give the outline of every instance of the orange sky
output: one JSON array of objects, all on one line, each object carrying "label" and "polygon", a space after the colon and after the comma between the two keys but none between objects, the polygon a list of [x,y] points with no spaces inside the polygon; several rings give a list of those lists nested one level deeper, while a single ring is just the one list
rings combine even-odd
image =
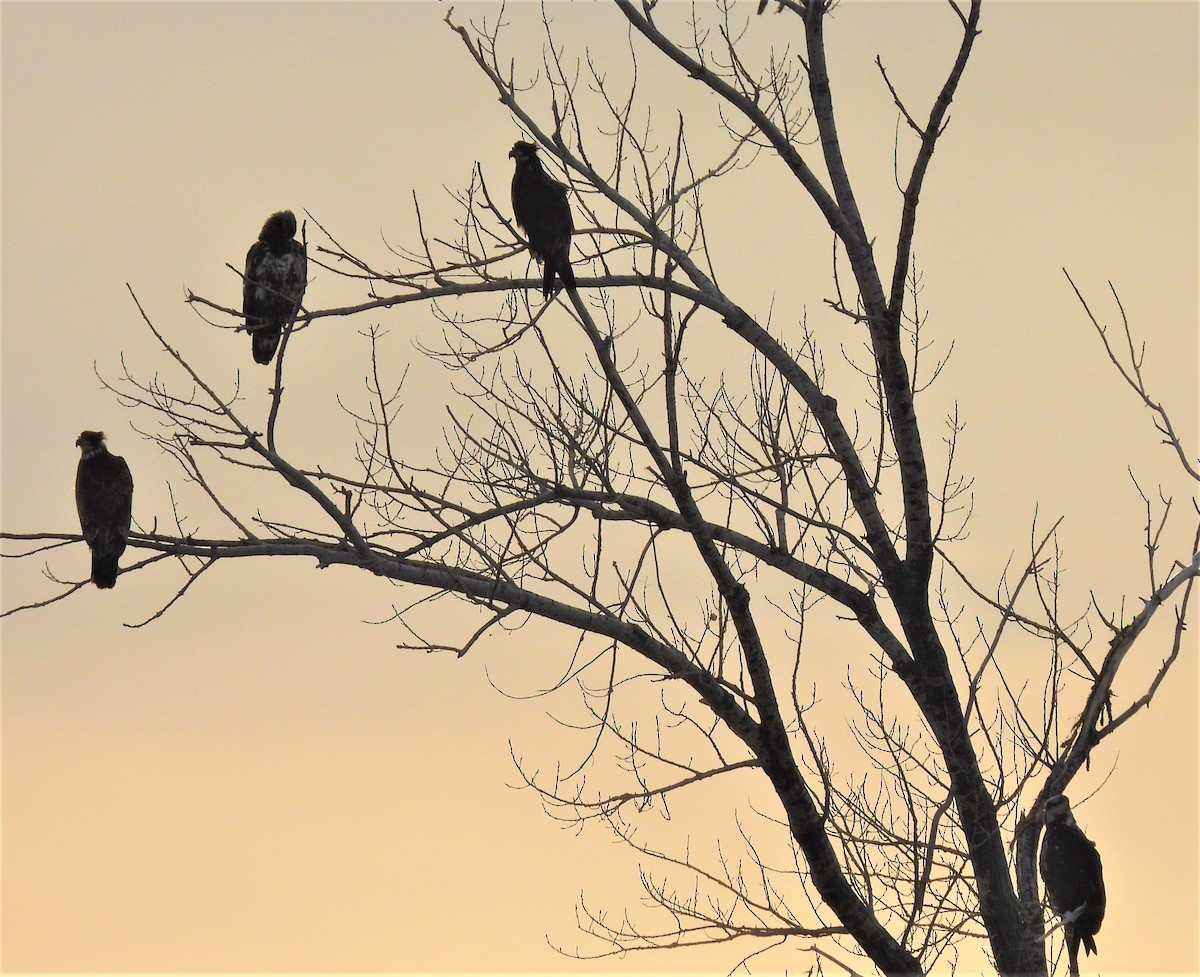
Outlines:
[{"label": "orange sky", "polygon": [[[635,860],[598,831],[563,832],[515,782],[509,750],[552,763],[559,734],[543,702],[506,699],[488,684],[524,694],[554,677],[562,649],[550,639],[493,641],[463,660],[395,651],[403,636],[380,625],[396,593],[343,570],[242,563],[216,566],[166,618],[136,630],[181,583],[164,568],[3,623],[3,965],[7,971],[727,971],[750,947],[629,958],[586,967],[552,952],[547,943],[576,947],[575,900],[618,908],[639,896]],[[265,372],[253,372],[245,337],[208,331],[182,302],[185,288],[236,304],[238,265],[269,211],[305,208],[351,247],[379,257],[386,241],[414,242],[413,188],[431,220],[449,219],[440,188],[464,186],[477,160],[494,187],[506,187],[515,128],[432,4],[3,4],[3,529],[72,531],[77,524],[71,493],[79,430],[101,427],[135,472],[135,519],[168,521],[170,467],[95,379],[128,363],[146,373],[164,365],[124,288],[130,282],[150,314],[202,369],[227,379],[240,367],[248,398],[264,398]],[[1060,272],[1063,265],[1100,306],[1111,278],[1147,347],[1147,375],[1194,449],[1197,378],[1197,7],[1193,4],[1005,4],[985,8],[982,34],[927,184],[917,244],[934,331],[956,351],[924,414],[935,442],[941,413],[956,398],[967,424],[960,460],[978,479],[970,565],[988,580],[1027,545],[1029,522],[1066,516],[1062,535],[1074,600],[1135,608],[1145,590],[1140,505],[1125,469],[1179,497],[1173,542],[1187,538],[1185,483],[1134,397],[1118,384]],[[1072,792],[1079,818],[1105,856],[1110,912],[1085,971],[1197,971],[1197,683],[1194,639],[1152,709],[1103,749]],[[871,62],[882,51],[898,82],[926,92],[948,56],[945,11],[938,5],[845,3],[828,27],[845,147],[883,241],[898,203],[890,178],[894,110]],[[784,318],[815,310],[827,292],[828,237],[805,202],[764,176],[731,185],[728,277]],[[360,389],[367,349],[354,324],[337,319],[289,349],[290,386],[299,401],[285,436],[297,450],[337,443],[335,391]],[[566,41],[620,58],[626,37],[617,11],[554,3],[549,9]],[[441,388],[410,347],[434,325],[422,313],[381,313],[396,355],[417,363],[405,392],[439,418]],[[4,607],[53,592],[37,561],[3,566]],[[536,6],[508,9],[519,49],[539,51]],[[308,306],[342,302],[345,286],[314,274]],[[50,567],[71,578],[87,559],[79,544],[49,555]],[[647,78],[703,105],[682,77],[645,62]],[[751,24],[755,31],[783,31],[787,19],[771,15]],[[1161,642],[1138,650],[1151,669],[1166,651]],[[796,969],[795,958],[776,952],[762,966]],[[497,9],[456,4],[459,20]]]}]

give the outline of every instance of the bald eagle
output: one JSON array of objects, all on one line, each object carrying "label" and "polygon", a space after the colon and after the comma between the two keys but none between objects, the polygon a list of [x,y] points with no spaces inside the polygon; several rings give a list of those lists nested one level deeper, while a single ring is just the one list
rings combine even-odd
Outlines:
[{"label": "bald eagle", "polygon": [[307,275],[305,246],[294,239],[297,229],[296,218],[290,210],[273,213],[264,223],[258,239],[247,252],[243,288],[243,310],[246,328],[251,336],[253,357],[257,363],[266,365],[271,362],[279,343],[282,329],[292,320],[298,311],[305,291]]},{"label": "bald eagle", "polygon": [[516,161],[512,187],[512,202],[515,219],[528,238],[528,250],[544,266],[543,295],[548,300],[554,292],[554,277],[558,276],[567,288],[574,290],[576,285],[569,258],[573,221],[567,198],[567,188],[546,173],[537,154],[539,148],[532,143],[517,141],[508,155]]},{"label": "bald eagle", "polygon": [[1044,813],[1045,835],[1040,852],[1040,867],[1049,903],[1054,912],[1061,917],[1082,909],[1073,921],[1064,925],[1071,975],[1078,975],[1078,952],[1081,941],[1089,955],[1096,953],[1095,934],[1099,931],[1105,913],[1106,897],[1100,857],[1096,847],[1075,823],[1067,796],[1055,795],[1047,800]]},{"label": "bald eagle", "polygon": [[118,573],[118,560],[126,547],[131,521],[133,482],[129,467],[123,458],[110,453],[104,443],[104,433],[84,430],[75,443],[81,450],[81,458],[78,464],[75,491],[77,508],[83,535],[91,551],[91,581],[100,589],[114,588]]}]

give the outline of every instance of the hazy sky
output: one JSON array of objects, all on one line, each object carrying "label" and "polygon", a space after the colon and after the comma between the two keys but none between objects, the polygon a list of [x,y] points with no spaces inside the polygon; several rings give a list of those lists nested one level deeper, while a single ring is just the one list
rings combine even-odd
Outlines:
[{"label": "hazy sky", "polygon": [[[551,758],[556,729],[542,702],[507,699],[488,683],[523,694],[554,673],[558,647],[515,636],[461,660],[396,651],[403,637],[381,624],[396,594],[361,576],[300,563],[219,565],[165,618],[136,630],[181,583],[164,567],[3,622],[3,965],[7,971],[510,971],[582,969],[547,945],[576,946],[575,900],[617,910],[639,896],[636,861],[598,831],[564,832],[516,782],[509,749]],[[465,187],[478,160],[494,189],[508,186],[508,146],[521,135],[433,4],[5,4],[0,7],[3,48],[3,529],[74,531],[73,480],[80,429],[102,428],[135,471],[135,517],[144,527],[171,519],[165,480],[177,474],[95,376],[167,367],[125,290],[129,282],[156,323],[201,367],[227,379],[240,368],[248,397],[264,399],[267,373],[253,367],[245,337],[211,330],[182,302],[186,289],[236,305],[240,284],[233,272],[271,210],[307,210],[347,245],[386,261],[384,242],[415,243],[414,189],[431,221],[449,220],[442,187]],[[1064,265],[1100,307],[1112,279],[1147,347],[1146,375],[1194,447],[1197,379],[1197,8],[1195,4],[992,4],[926,187],[917,244],[934,330],[956,350],[932,404],[958,403],[967,425],[961,461],[977,478],[973,566],[993,576],[1027,545],[1029,520],[1065,517],[1066,568],[1077,599],[1135,607],[1146,590],[1140,502],[1129,478],[1179,496],[1171,541],[1187,536],[1187,486],[1133,396],[1118,384],[1060,271]],[[1110,911],[1087,971],[1196,971],[1197,861],[1196,645],[1193,638],[1152,710],[1098,753],[1072,795],[1105,789],[1076,813],[1105,856]],[[950,14],[936,3],[849,3],[827,27],[850,171],[867,185],[868,216],[886,241],[899,198],[889,180],[895,113],[872,62],[881,51],[899,83],[927,93],[950,58]],[[828,230],[767,164],[739,186],[726,285],[756,290],[779,318],[799,317],[791,286],[816,282],[799,300],[816,308],[827,293]],[[335,393],[361,387],[368,348],[355,323],[327,319],[289,349],[289,387],[303,403],[285,433],[294,448],[337,438]],[[617,10],[558,2],[546,8],[566,42],[621,61],[626,33]],[[435,327],[421,312],[380,312],[398,354],[417,364],[406,391],[438,416],[437,384],[410,345]],[[751,946],[605,961],[610,970],[729,969]],[[4,607],[54,592],[33,561],[3,566]],[[539,53],[538,8],[523,3],[508,10],[517,50]],[[306,305],[324,307],[363,296],[314,273]],[[87,570],[80,543],[49,555],[50,568],[72,580]],[[644,57],[648,77],[684,100],[704,94]],[[750,24],[758,32],[794,30],[788,17],[769,15]],[[496,6],[456,4],[455,19],[495,13]],[[1149,669],[1166,653],[1162,643],[1138,649]]]}]

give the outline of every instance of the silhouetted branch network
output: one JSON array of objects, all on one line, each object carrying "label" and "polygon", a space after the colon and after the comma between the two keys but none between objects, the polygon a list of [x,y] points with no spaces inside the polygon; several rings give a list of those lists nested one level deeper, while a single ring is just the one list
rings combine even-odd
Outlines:
[{"label": "silhouetted branch network", "polygon": [[[1099,744],[1150,702],[1178,654],[1200,556],[1172,561],[1161,552],[1168,505],[1147,505],[1148,595],[1137,615],[1112,620],[1063,593],[1057,524],[1031,527],[1027,558],[989,586],[970,579],[959,559],[976,489],[957,466],[958,412],[936,453],[917,422],[914,400],[938,379],[951,345],[930,335],[913,248],[920,193],[978,31],[979,3],[947,5],[961,36],[927,114],[908,104],[881,60],[882,87],[917,144],[910,172],[896,175],[902,204],[891,267],[879,266],[839,139],[825,49],[826,4],[782,2],[802,51],[779,56],[724,2],[706,23],[682,7],[616,0],[631,33],[622,80],[603,65],[611,49],[570,57],[543,9],[544,58],[527,83],[506,51],[508,11],[498,8],[471,25],[446,15],[469,60],[571,193],[576,286],[543,303],[524,239],[482,163],[442,207],[413,198],[412,242],[369,257],[311,215],[310,270],[346,291],[342,304],[305,309],[289,330],[299,343],[355,323],[368,344],[361,392],[340,394],[341,452],[292,432],[307,429],[285,337],[265,406],[235,378],[203,369],[129,292],[166,365],[149,378],[125,367],[104,385],[133,413],[138,431],[176,465],[168,512],[132,533],[122,577],[165,581],[159,606],[139,626],[155,622],[222,560],[284,557],[361,569],[397,587],[384,622],[403,632],[397,646],[466,654],[489,638],[522,629],[556,674],[537,694],[565,699],[561,753],[551,765],[513,753],[519,776],[556,819],[604,825],[641,859],[645,911],[617,918],[582,903],[579,924],[595,943],[563,951],[586,956],[737,940],[754,946],[741,962],[782,941],[810,951],[818,962],[912,974],[955,959],[962,940],[983,941],[1001,973],[1047,973],[1045,934],[1035,867],[1041,805],[1069,784]],[[826,364],[827,334],[805,314],[762,316],[758,282],[730,269],[712,204],[747,167],[776,164],[807,197],[806,234],[819,226],[833,241],[827,308],[860,345],[841,370]],[[1083,304],[1107,351],[1192,479],[1198,477],[1165,408],[1151,398],[1127,319],[1119,344]],[[641,63],[653,57],[714,96],[722,141],[713,144],[711,121],[660,106],[661,90],[643,90]],[[1161,669],[1114,707],[1113,686],[1159,608],[1171,605],[1176,619]],[[433,415],[380,323],[407,316],[425,376],[449,378]],[[77,533],[3,533],[15,560],[55,560]],[[211,328],[236,329],[239,311],[189,291],[189,308]],[[56,593],[6,612],[48,607],[83,587],[45,564]],[[439,609],[449,597],[467,606],[450,624]],[[1091,650],[1097,626],[1111,631],[1101,653]]]}]

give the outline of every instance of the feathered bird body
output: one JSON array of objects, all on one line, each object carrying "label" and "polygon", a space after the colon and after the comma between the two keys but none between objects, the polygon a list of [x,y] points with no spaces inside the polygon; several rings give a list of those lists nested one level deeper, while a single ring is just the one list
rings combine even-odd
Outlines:
[{"label": "feathered bird body", "polygon": [[103,432],[83,431],[75,444],[82,449],[77,471],[75,494],[81,529],[92,555],[91,580],[99,589],[114,588],[119,569],[118,560],[126,547],[131,524],[133,481],[129,467],[122,457],[111,454],[105,445]]},{"label": "feathered bird body", "polygon": [[573,224],[566,187],[549,176],[545,171],[537,154],[537,145],[518,140],[508,155],[516,161],[512,185],[512,204],[516,222],[527,236],[529,251],[544,266],[543,293],[547,300],[553,295],[556,274],[566,288],[574,290],[576,285],[569,258]]},{"label": "feathered bird body", "polygon": [[1089,955],[1097,952],[1094,937],[1099,930],[1105,913],[1106,897],[1100,856],[1096,847],[1076,824],[1067,797],[1058,794],[1047,801],[1044,817],[1045,831],[1039,861],[1048,900],[1054,912],[1060,917],[1084,907],[1079,916],[1065,926],[1070,972],[1078,975],[1078,952],[1081,941]]},{"label": "feathered bird body", "polygon": [[271,215],[264,224],[257,241],[250,248],[246,257],[243,296],[243,310],[247,329],[251,335],[253,356],[256,362],[265,365],[271,362],[279,343],[282,330],[298,312],[305,291],[307,279],[307,264],[304,246],[294,238],[298,226],[292,211],[282,211]]}]

